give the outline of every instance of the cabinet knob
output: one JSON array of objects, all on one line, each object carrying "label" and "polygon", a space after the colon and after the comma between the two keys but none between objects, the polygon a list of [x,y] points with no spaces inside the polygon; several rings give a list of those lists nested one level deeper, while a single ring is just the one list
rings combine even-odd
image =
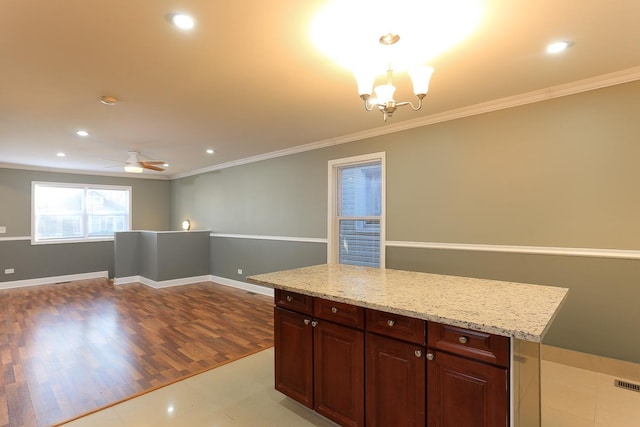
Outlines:
[{"label": "cabinet knob", "polygon": [[390,319],[388,320],[387,321],[388,326],[392,327],[393,326],[395,325],[395,321]]},{"label": "cabinet knob", "polygon": [[332,314],[333,312],[334,314],[338,312],[338,308],[336,307],[331,307]]},{"label": "cabinet knob", "polygon": [[431,360],[430,361],[434,360],[434,354],[431,352],[427,352],[426,356],[427,360]]},{"label": "cabinet knob", "polygon": [[314,321],[311,322],[312,327],[316,327],[318,324],[318,322],[314,320]]},{"label": "cabinet knob", "polygon": [[304,323],[305,325],[309,325],[311,322],[311,320],[309,319],[304,319]]},{"label": "cabinet knob", "polygon": [[286,298],[287,301],[290,302],[293,300],[293,297],[289,295],[287,295]]},{"label": "cabinet knob", "polygon": [[414,353],[416,357],[420,358],[422,355],[422,351],[420,350],[415,350]]},{"label": "cabinet knob", "polygon": [[458,339],[461,344],[466,344],[468,342],[468,338],[464,336],[460,336],[459,339]]}]

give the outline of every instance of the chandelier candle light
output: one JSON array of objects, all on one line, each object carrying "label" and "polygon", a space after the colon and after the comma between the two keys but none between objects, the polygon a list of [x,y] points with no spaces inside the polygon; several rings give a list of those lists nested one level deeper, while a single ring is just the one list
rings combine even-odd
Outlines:
[{"label": "chandelier candle light", "polygon": [[[385,122],[387,118],[392,116],[396,109],[401,106],[410,105],[414,111],[420,110],[422,106],[422,101],[428,91],[429,82],[434,69],[430,67],[422,65],[413,66],[409,71],[409,75],[413,85],[413,91],[418,100],[417,106],[414,106],[410,101],[396,102],[393,97],[396,89],[393,83],[393,73],[392,66],[390,63],[386,75],[386,84],[373,88],[374,80],[375,76],[370,73],[364,72],[354,72],[358,85],[359,96],[364,100],[364,106],[367,111],[372,111],[376,106],[382,114]],[[379,42],[384,45],[390,46],[396,43],[400,40],[400,35],[390,33],[380,37]],[[375,97],[372,97],[372,88],[375,93]]]}]

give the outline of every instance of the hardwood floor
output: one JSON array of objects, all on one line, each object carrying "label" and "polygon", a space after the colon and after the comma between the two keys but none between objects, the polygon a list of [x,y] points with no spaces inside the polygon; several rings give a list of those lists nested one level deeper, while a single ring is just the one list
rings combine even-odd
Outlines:
[{"label": "hardwood floor", "polygon": [[99,279],[0,291],[0,427],[50,426],[198,373],[273,345],[273,298],[208,282],[162,289],[155,289],[139,284],[115,286],[105,279]]}]

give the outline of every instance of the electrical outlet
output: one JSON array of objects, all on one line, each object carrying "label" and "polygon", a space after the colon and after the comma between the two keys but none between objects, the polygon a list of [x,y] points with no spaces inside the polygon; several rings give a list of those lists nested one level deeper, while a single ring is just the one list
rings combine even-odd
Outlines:
[{"label": "electrical outlet", "polygon": [[238,270],[237,268],[237,273],[238,275],[242,275],[243,274],[243,270],[239,268]]},{"label": "electrical outlet", "polygon": [[0,234],[5,234],[6,232],[6,226],[0,226]]},{"label": "electrical outlet", "polygon": [[15,273],[15,272],[14,268],[8,268],[4,270],[4,273],[7,274],[11,274]]}]

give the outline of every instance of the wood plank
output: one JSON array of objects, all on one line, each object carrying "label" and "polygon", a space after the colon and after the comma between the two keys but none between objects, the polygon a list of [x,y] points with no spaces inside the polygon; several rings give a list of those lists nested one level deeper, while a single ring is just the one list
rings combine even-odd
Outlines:
[{"label": "wood plank", "polygon": [[0,290],[0,427],[36,426],[50,426],[160,387],[269,347],[273,345],[273,298],[208,282],[162,289],[155,289],[139,284],[115,286],[105,278],[17,289]]}]

